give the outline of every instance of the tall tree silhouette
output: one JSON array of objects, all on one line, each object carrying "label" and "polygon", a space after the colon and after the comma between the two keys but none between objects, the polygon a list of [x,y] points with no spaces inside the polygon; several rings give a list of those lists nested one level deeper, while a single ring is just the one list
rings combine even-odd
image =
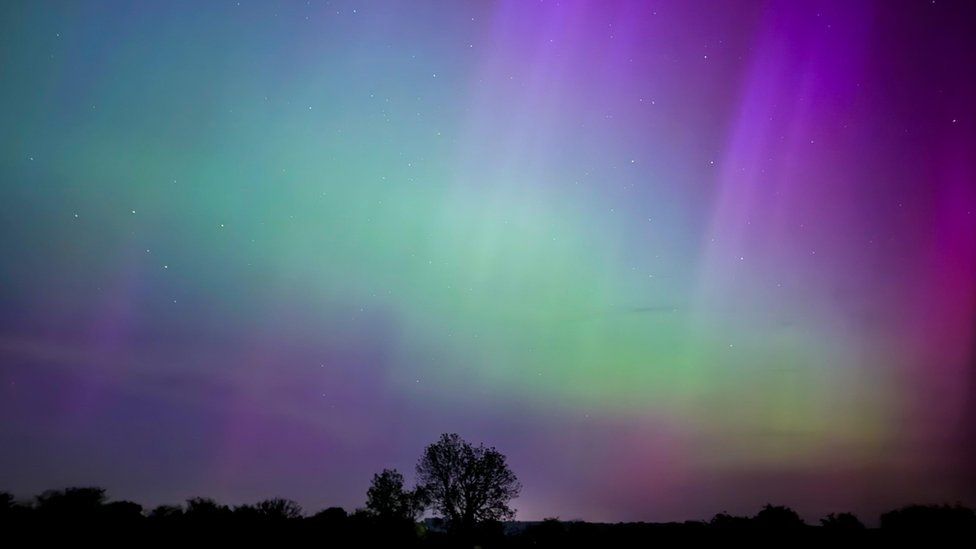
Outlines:
[{"label": "tall tree silhouette", "polygon": [[378,519],[384,522],[413,522],[422,512],[425,506],[423,490],[408,491],[404,489],[404,480],[402,474],[395,469],[384,469],[381,473],[375,474],[367,493],[366,508]]},{"label": "tall tree silhouette", "polygon": [[507,465],[505,456],[492,447],[487,448],[483,445],[474,447],[455,433],[441,435],[439,440],[426,448],[417,466],[418,483],[429,497],[436,510],[442,514],[452,529],[469,533],[478,522],[501,520],[514,516],[514,510],[508,506],[511,499],[518,496],[521,486],[516,476]]}]

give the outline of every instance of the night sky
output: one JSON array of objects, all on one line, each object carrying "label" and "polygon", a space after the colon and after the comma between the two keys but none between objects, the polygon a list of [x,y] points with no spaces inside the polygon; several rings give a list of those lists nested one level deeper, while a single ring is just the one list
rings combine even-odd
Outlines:
[{"label": "night sky", "polygon": [[395,466],[410,479],[423,447],[447,431],[505,452],[525,488],[514,503],[520,519],[665,520],[707,518],[718,512],[751,514],[767,502],[792,506],[810,521],[832,511],[855,511],[871,524],[880,511],[907,504],[976,501],[976,4],[950,1],[593,2],[516,0],[494,2],[213,0],[150,2],[3,2],[0,6],[0,488],[25,497],[48,488],[100,484],[113,496],[152,505],[203,495],[234,503],[288,496],[312,511],[331,505],[362,507],[372,473]]}]

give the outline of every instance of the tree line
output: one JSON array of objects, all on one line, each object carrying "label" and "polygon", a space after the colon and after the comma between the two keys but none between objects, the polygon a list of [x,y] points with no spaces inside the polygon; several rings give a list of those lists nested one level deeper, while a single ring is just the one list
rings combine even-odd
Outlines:
[{"label": "tree line", "polygon": [[177,543],[191,541],[251,541],[264,537],[280,542],[302,542],[312,540],[339,547],[373,544],[410,547],[580,547],[625,546],[672,539],[741,539],[773,536],[781,540],[848,540],[884,542],[910,536],[962,535],[976,538],[976,512],[961,505],[911,505],[882,514],[879,528],[869,529],[852,513],[829,514],[816,525],[808,525],[789,507],[766,505],[753,518],[720,513],[707,522],[602,524],[550,519],[533,522],[506,522],[516,514],[510,504],[522,488],[503,455],[493,447],[474,446],[455,434],[445,434],[425,449],[416,467],[416,486],[408,488],[400,471],[388,468],[374,475],[366,495],[365,506],[350,513],[335,506],[308,515],[297,502],[279,497],[232,507],[204,497],[189,498],[183,505],[161,505],[150,510],[130,501],[109,501],[104,488],[80,487],[46,491],[29,501],[17,501],[10,493],[0,492],[0,532],[26,534],[37,540],[67,537],[113,539],[135,543]]}]

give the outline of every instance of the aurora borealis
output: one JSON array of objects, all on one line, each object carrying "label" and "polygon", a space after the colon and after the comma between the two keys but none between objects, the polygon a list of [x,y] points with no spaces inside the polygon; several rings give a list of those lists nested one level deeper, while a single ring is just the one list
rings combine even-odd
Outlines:
[{"label": "aurora borealis", "polygon": [[755,510],[767,501],[790,505],[809,518],[852,509],[871,522],[879,510],[914,502],[976,502],[976,11],[967,2],[681,2],[552,1],[428,2],[235,0],[199,2],[3,2],[0,15],[0,488],[24,495],[63,485],[100,484],[115,496],[162,504],[204,494],[232,503],[281,494],[309,507],[361,506],[371,474],[390,466],[410,474],[423,446],[445,431],[499,447],[525,486],[515,505],[521,519],[679,520]]}]

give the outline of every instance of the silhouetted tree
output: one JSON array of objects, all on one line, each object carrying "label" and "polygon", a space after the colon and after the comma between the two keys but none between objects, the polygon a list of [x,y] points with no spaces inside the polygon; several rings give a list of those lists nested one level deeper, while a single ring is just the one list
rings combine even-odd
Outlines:
[{"label": "silhouetted tree", "polygon": [[264,519],[281,521],[288,520],[293,520],[302,518],[302,509],[300,505],[294,501],[282,498],[272,498],[260,502],[256,504],[255,508],[259,516]]},{"label": "silhouetted tree", "polygon": [[828,515],[820,520],[822,527],[833,530],[864,530],[865,526],[854,514],[845,512],[837,514],[832,513]]},{"label": "silhouetted tree", "polygon": [[259,512],[255,505],[247,504],[243,504],[234,507],[232,513],[235,520],[241,523],[248,524],[248,523],[252,524],[256,521],[262,520],[263,518]]},{"label": "silhouetted tree", "polygon": [[408,521],[412,523],[423,511],[425,504],[423,490],[408,491],[404,489],[404,482],[402,474],[395,469],[384,469],[381,473],[375,474],[367,493],[366,508],[379,520],[385,522],[398,522]]},{"label": "silhouetted tree", "polygon": [[131,522],[138,521],[144,518],[142,505],[129,501],[114,501],[103,505],[102,512],[108,520],[115,522]]},{"label": "silhouetted tree", "polygon": [[196,497],[187,500],[184,512],[184,516],[189,520],[196,523],[204,523],[215,524],[225,520],[230,517],[231,511],[229,507],[218,503],[214,500],[210,498]]},{"label": "silhouetted tree", "polygon": [[443,434],[439,440],[426,448],[417,466],[418,481],[437,511],[447,519],[452,529],[470,533],[478,522],[507,519],[514,516],[514,510],[508,506],[511,499],[518,496],[521,487],[516,476],[507,465],[505,456],[492,447],[487,449],[483,444],[475,448],[456,434]]},{"label": "silhouetted tree", "polygon": [[159,505],[152,510],[149,514],[149,519],[156,521],[173,521],[182,518],[184,514],[183,507],[176,505]]},{"label": "silhouetted tree", "polygon": [[794,510],[784,506],[774,506],[768,503],[759,512],[753,520],[760,527],[770,529],[779,529],[800,528],[805,526],[804,521]]},{"label": "silhouetted tree", "polygon": [[45,516],[53,518],[76,520],[89,520],[101,510],[106,498],[104,489],[95,487],[74,487],[61,490],[47,490],[35,498],[35,508],[37,512]]},{"label": "silhouetted tree", "polygon": [[329,532],[335,536],[344,536],[348,527],[348,515],[344,508],[338,507],[330,507],[320,511],[308,519],[310,523],[321,530]]},{"label": "silhouetted tree", "polygon": [[340,523],[345,521],[348,517],[346,510],[340,507],[329,507],[313,515],[312,519],[318,521],[328,524],[329,523]]},{"label": "silhouetted tree", "polygon": [[742,529],[751,527],[753,525],[753,521],[746,517],[738,516],[734,516],[726,512],[722,512],[717,514],[710,520],[709,525],[716,528],[727,529]]},{"label": "silhouetted tree", "polygon": [[348,513],[342,507],[329,507],[305,519],[307,526],[322,543],[325,547],[341,547],[354,546]]},{"label": "silhouetted tree", "polygon": [[17,502],[13,494],[6,492],[0,492],[0,526],[0,531],[4,530],[8,524],[12,525],[17,524],[24,524],[33,514],[33,510],[29,504],[21,503]]}]

